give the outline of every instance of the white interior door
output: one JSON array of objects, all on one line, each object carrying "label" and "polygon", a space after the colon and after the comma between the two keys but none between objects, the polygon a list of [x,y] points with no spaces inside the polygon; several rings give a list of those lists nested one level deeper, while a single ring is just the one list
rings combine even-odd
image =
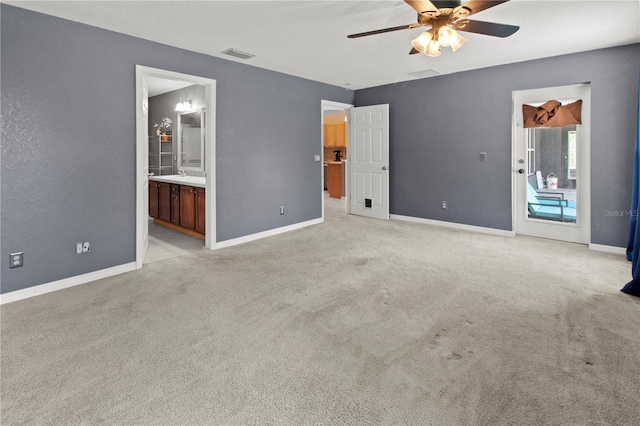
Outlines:
[{"label": "white interior door", "polygon": [[[519,234],[585,244],[590,243],[590,85],[567,86],[514,92],[514,150],[513,166],[514,210],[514,231]],[[560,128],[528,129],[523,128],[522,104],[539,105],[551,100],[560,101],[563,105],[582,98],[582,124]]]},{"label": "white interior door", "polygon": [[389,219],[389,127],[388,122],[389,104],[352,108],[350,110],[349,130],[350,136],[348,143],[349,147],[348,161],[349,165],[350,205],[350,210],[352,214],[382,219]]},{"label": "white interior door", "polygon": [[149,182],[149,175],[148,152],[149,148],[148,139],[148,115],[149,111],[148,92],[148,84],[146,78],[137,71],[138,88],[137,93],[137,143],[137,154],[140,158],[137,159],[137,170],[138,176],[137,181],[141,189],[141,197],[137,198],[142,205],[137,208],[137,218],[138,236],[141,237],[141,243],[137,243],[137,249],[136,260],[137,268],[141,268],[144,262],[148,248],[149,241],[148,236],[149,232],[148,228]]}]

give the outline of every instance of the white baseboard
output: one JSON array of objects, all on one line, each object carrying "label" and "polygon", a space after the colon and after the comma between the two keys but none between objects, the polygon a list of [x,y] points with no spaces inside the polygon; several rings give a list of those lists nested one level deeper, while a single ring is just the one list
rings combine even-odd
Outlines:
[{"label": "white baseboard", "polygon": [[211,250],[214,250],[229,247],[265,238],[277,235],[299,229],[318,224],[323,223],[323,218],[320,218],[298,223],[278,228],[237,238],[215,243]]},{"label": "white baseboard", "polygon": [[[429,225],[445,227],[455,229],[501,236],[515,236],[515,232],[475,226],[435,220],[399,215],[390,215],[390,219],[405,221]],[[626,256],[626,248],[604,245],[594,244],[590,243],[588,246],[590,250]]]},{"label": "white baseboard", "polygon": [[626,248],[622,247],[618,247],[605,245],[594,244],[590,243],[589,245],[589,249],[592,250],[602,252],[622,255],[626,256]]},{"label": "white baseboard", "polygon": [[391,219],[410,222],[443,227],[466,231],[481,233],[499,236],[507,236],[511,237],[516,234],[512,231],[508,231],[491,228],[482,227],[464,224],[428,219],[393,214],[389,216]]},{"label": "white baseboard", "polygon": [[109,277],[136,270],[136,262],[124,264],[105,269],[92,272],[52,282],[14,291],[0,295],[0,304],[10,303],[16,301],[71,287],[91,282],[100,279]]}]

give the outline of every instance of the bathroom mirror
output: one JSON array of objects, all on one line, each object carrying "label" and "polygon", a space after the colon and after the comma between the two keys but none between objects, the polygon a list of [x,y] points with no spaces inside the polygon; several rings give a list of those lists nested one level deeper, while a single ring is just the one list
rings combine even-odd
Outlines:
[{"label": "bathroom mirror", "polygon": [[199,110],[182,112],[178,114],[177,125],[177,167],[180,169],[205,172],[204,161],[205,131],[204,124],[204,108]]}]

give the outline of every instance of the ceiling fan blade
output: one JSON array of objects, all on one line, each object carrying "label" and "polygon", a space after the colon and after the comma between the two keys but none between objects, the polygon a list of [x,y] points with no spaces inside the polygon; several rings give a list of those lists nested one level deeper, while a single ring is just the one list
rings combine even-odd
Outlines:
[{"label": "ceiling fan blade", "polygon": [[418,23],[411,24],[394,27],[382,29],[365,32],[353,34],[346,36],[349,38],[357,38],[367,36],[384,33],[400,30],[416,28],[422,25]]},{"label": "ceiling fan blade", "polygon": [[411,55],[415,54],[420,53],[419,51],[414,48],[412,48],[412,49],[409,53],[409,55]]},{"label": "ceiling fan blade", "polygon": [[432,4],[430,0],[403,0],[420,14],[427,12],[437,13],[439,9]]},{"label": "ceiling fan blade", "polygon": [[519,26],[480,21],[470,20],[465,20],[454,21],[453,25],[456,30],[464,32],[468,32],[504,38],[514,34],[519,28]]},{"label": "ceiling fan blade", "polygon": [[470,0],[454,9],[453,15],[457,17],[468,16],[509,1],[511,0],[492,0],[488,1],[482,0]]}]

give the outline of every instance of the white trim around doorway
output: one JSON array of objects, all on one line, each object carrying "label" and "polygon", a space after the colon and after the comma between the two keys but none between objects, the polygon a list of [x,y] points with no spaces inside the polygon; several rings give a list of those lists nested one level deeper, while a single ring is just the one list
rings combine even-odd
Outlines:
[{"label": "white trim around doorway", "polygon": [[[324,116],[324,112],[333,110],[348,110],[353,107],[353,105],[344,103],[326,100],[321,100],[321,137],[320,141],[321,177],[320,175],[321,183],[321,205],[322,209],[321,222],[324,222],[324,212],[325,208],[324,193]],[[349,199],[348,167],[348,161],[345,165],[345,196],[341,199]],[[350,124],[348,120],[349,114],[347,111],[347,144],[346,148],[347,158],[349,158],[349,126]],[[346,204],[347,213],[351,213],[348,201]]]},{"label": "white trim around doorway", "polygon": [[152,77],[184,81],[203,85],[205,89],[205,107],[207,112],[205,116],[205,156],[206,172],[205,177],[206,203],[205,248],[214,249],[216,240],[216,211],[215,207],[216,193],[215,177],[216,173],[216,80],[208,78],[138,65],[136,66],[136,180],[136,268],[140,269],[143,263],[144,255],[143,227],[144,221],[148,220],[148,207],[144,202],[145,198],[142,189],[143,181],[140,171],[148,166],[148,157],[145,153],[147,142],[143,136],[147,133],[143,128],[143,120],[137,107],[144,97],[143,88],[143,78]]},{"label": "white trim around doorway", "polygon": [[[512,228],[516,234],[520,234],[587,245],[591,244],[591,201],[590,192],[591,184],[590,180],[591,146],[590,140],[591,132],[591,98],[590,83],[583,83],[571,85],[524,90],[517,90],[512,92],[513,109],[512,114],[512,171],[511,175],[512,195]],[[518,143],[522,144],[523,130],[522,104],[540,104],[552,99],[563,101],[571,101],[582,98],[582,123],[579,128],[580,140],[578,159],[579,180],[578,187],[578,225],[554,223],[550,221],[534,220],[522,221],[522,216],[518,217],[518,204],[526,205],[526,194],[522,190],[518,191],[517,176],[522,165],[517,161],[524,161],[524,158],[518,159]]]}]

